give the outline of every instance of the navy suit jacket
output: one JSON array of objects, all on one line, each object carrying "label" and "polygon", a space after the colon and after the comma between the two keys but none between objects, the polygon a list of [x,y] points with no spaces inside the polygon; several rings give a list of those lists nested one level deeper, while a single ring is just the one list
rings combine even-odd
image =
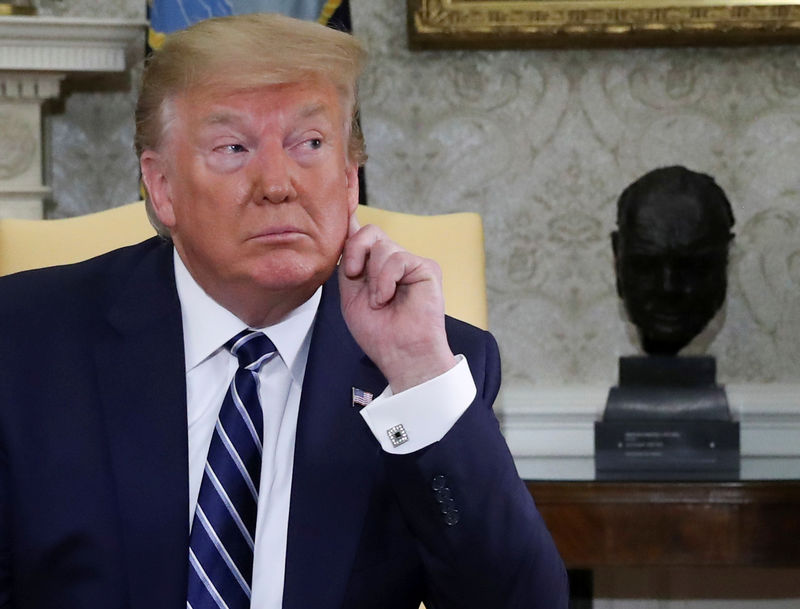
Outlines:
[{"label": "navy suit jacket", "polygon": [[[174,279],[171,245],[155,238],[76,265],[26,272],[0,279],[0,609],[184,609],[185,603],[189,527],[186,398],[181,312]],[[474,402],[441,442],[405,457],[384,453],[352,404],[352,386],[379,394],[386,386],[385,378],[354,341],[342,318],[335,274],[325,286],[314,328],[299,411],[288,533],[284,598],[284,609],[416,609],[422,598],[434,609],[566,608],[566,580],[562,562],[529,495],[519,479],[491,408],[499,386],[499,355],[492,335],[449,318],[446,325],[453,352],[466,354],[478,391]],[[457,525],[446,524],[434,487],[445,486],[460,514]]]}]

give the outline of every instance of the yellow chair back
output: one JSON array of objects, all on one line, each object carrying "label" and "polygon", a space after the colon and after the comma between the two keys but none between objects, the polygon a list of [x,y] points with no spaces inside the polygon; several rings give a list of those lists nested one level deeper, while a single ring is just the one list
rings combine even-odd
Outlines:
[{"label": "yellow chair back", "polygon": [[[372,223],[382,228],[387,235],[409,251],[435,260],[442,266],[446,309],[448,314],[483,328],[488,326],[485,273],[484,239],[481,218],[475,212],[428,216],[414,215],[361,206],[357,213],[360,224]],[[143,202],[138,202],[74,218],[47,220],[0,219],[0,275],[36,268],[80,261],[125,245],[136,243],[156,234],[147,219]]]}]

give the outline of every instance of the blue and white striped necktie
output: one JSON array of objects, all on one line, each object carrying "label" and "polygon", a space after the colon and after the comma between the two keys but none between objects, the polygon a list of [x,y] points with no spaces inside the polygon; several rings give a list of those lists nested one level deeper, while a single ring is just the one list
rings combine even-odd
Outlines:
[{"label": "blue and white striped necktie", "polygon": [[225,345],[238,360],[239,365],[222,405],[210,445],[190,537],[187,609],[245,609],[250,607],[251,584],[263,436],[263,415],[258,396],[258,372],[261,365],[275,355],[276,349],[270,339],[260,332],[245,329]]}]

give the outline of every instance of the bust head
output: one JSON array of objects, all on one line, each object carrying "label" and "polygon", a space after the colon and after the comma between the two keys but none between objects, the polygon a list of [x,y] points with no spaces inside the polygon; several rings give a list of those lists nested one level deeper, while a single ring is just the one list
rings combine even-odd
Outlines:
[{"label": "bust head", "polygon": [[727,284],[727,266],[729,245],[733,237],[731,230],[734,220],[730,204],[725,194],[710,176],[678,166],[654,169],[627,187],[618,200],[617,221],[618,229],[611,234],[615,261],[617,289],[630,319],[637,328],[645,353],[674,355],[702,331],[724,302]]}]

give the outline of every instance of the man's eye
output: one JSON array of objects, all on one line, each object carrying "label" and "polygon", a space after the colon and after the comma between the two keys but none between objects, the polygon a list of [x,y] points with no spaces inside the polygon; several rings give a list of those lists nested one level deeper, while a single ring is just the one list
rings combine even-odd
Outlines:
[{"label": "man's eye", "polygon": [[655,268],[659,265],[659,261],[658,257],[630,254],[625,261],[628,267],[636,271],[646,271]]},{"label": "man's eye", "polygon": [[245,147],[240,144],[228,144],[221,146],[217,147],[216,150],[225,153],[241,153],[246,151]]},{"label": "man's eye", "polygon": [[316,150],[322,147],[322,140],[319,138],[313,138],[308,141],[308,144],[311,149]]}]

